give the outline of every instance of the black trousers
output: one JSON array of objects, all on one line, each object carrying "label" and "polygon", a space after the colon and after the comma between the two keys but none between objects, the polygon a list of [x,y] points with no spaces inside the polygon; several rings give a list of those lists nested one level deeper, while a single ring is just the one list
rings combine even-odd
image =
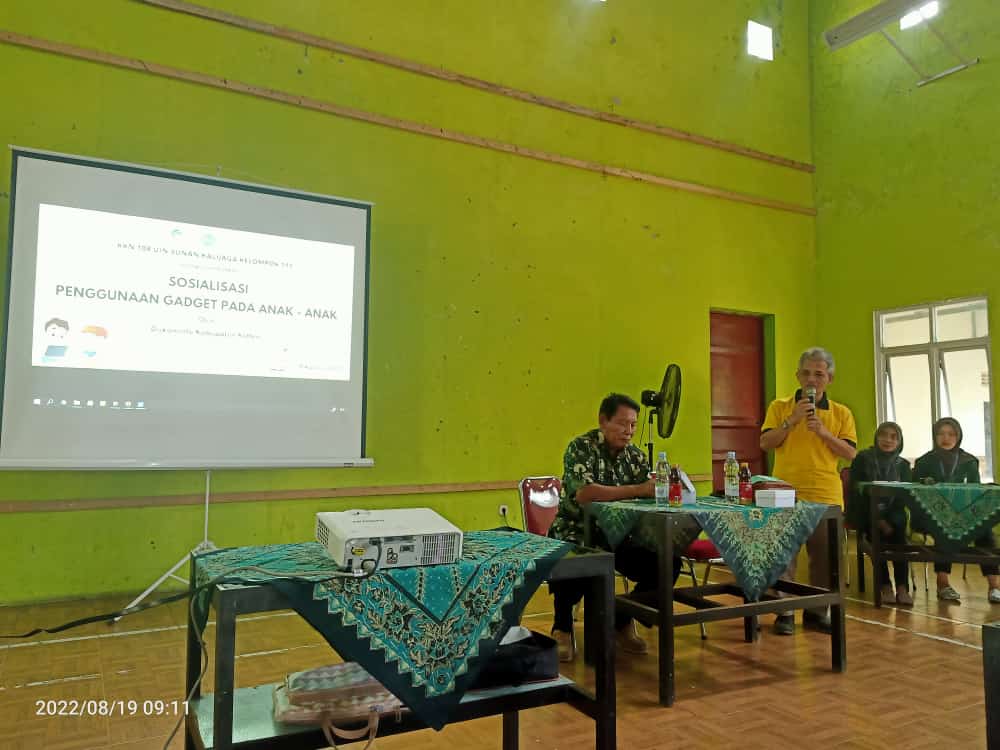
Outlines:
[{"label": "black trousers", "polygon": [[[618,572],[635,583],[633,591],[640,592],[656,591],[658,583],[658,552],[636,545],[629,536],[615,550],[615,567]],[[586,579],[556,582],[550,583],[550,590],[554,597],[555,615],[553,629],[565,632],[573,632],[573,608],[583,597],[589,584]],[[631,617],[616,612],[616,629],[623,629],[631,623]],[[673,558],[673,580],[675,583],[681,569],[680,558]]]},{"label": "black trousers", "polygon": [[[990,548],[997,547],[993,536],[992,531],[988,531],[974,542],[975,546]],[[985,565],[979,565],[983,576],[1000,575],[1000,568],[996,565]],[[935,563],[934,568],[935,572],[942,572],[950,574],[952,569],[952,563]]]},{"label": "black trousers", "polygon": [[[906,530],[907,520],[904,508],[900,505],[894,504],[882,510],[879,517],[890,524],[892,531],[889,535],[881,534],[883,541],[889,544],[900,545],[906,544]],[[893,577],[897,590],[901,585],[905,591],[909,589],[908,577],[909,563],[905,561],[893,561]],[[885,585],[889,582],[888,563],[884,560],[880,562],[878,574],[876,580],[876,585]],[[870,539],[870,534],[865,535]]]},{"label": "black trousers", "polygon": [[[893,561],[893,578],[897,589],[901,587],[905,590],[909,590],[909,563],[905,561]],[[906,543],[905,527],[893,527],[893,533],[888,535],[882,534],[881,538],[885,543],[902,545]],[[886,585],[889,580],[888,561],[882,560],[879,565],[879,569],[876,581],[877,585]]]}]

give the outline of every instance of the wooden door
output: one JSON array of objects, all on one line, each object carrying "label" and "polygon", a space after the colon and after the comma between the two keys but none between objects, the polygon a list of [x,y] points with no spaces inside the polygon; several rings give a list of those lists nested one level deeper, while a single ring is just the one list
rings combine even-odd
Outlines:
[{"label": "wooden door", "polygon": [[713,488],[718,491],[724,488],[723,465],[728,451],[734,450],[740,462],[749,462],[752,474],[765,473],[765,454],[759,449],[759,434],[764,415],[764,350],[762,317],[712,312],[711,318],[710,348],[711,352],[712,442]]}]

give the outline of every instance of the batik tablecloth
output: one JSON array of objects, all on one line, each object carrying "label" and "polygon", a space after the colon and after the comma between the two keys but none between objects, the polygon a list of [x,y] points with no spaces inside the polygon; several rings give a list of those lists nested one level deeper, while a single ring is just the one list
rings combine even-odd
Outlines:
[{"label": "batik tablecloth", "polygon": [[[571,544],[517,531],[498,530],[465,533],[462,559],[455,564],[381,571],[367,578],[329,578],[338,568],[318,543],[288,544],[218,550],[197,557],[196,584],[213,582],[265,584],[275,586],[344,659],[358,662],[429,726],[440,730],[484,664],[493,654],[505,630],[517,619],[530,597]],[[202,630],[207,620],[212,590],[206,589],[195,598],[195,623]],[[268,571],[248,570],[247,565]]]},{"label": "batik tablecloth", "polygon": [[765,508],[699,499],[697,503],[674,508],[650,503],[632,502],[590,503],[589,507],[596,523],[614,549],[631,533],[636,543],[654,550],[658,545],[657,523],[640,523],[650,513],[674,513],[674,548],[679,555],[703,529],[715,545],[749,601],[758,601],[765,590],[776,582],[807,538],[814,532],[829,506],[815,503],[797,503],[794,508]]},{"label": "batik tablecloth", "polygon": [[866,486],[886,488],[898,496],[903,497],[911,511],[911,526],[932,535],[936,548],[949,552],[957,551],[989,533],[994,526],[1000,523],[1000,487],[992,485],[942,483],[931,485],[911,483],[871,484]]}]

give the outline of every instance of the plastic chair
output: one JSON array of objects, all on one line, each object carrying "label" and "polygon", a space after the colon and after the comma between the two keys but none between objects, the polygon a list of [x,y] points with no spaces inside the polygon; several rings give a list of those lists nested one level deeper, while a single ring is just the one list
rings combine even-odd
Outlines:
[{"label": "plastic chair", "polygon": [[[850,470],[848,466],[840,470],[840,476],[842,487],[842,495],[844,503],[845,519],[843,526],[844,530],[842,558],[846,561],[848,550],[848,533],[851,529],[855,532],[858,570],[858,578],[860,582],[860,590],[864,592],[864,560],[861,536],[853,524],[849,523],[846,519],[848,505],[852,502],[850,480]],[[846,587],[850,587],[851,583],[850,574],[850,565],[845,563],[844,567]]]},{"label": "plastic chair", "polygon": [[[864,592],[865,586],[863,540],[857,529],[855,529],[857,545],[857,554],[859,591]],[[925,532],[913,530],[910,526],[908,517],[906,538],[909,544],[933,545],[933,539]],[[851,499],[849,493],[850,472],[849,468],[845,468],[840,471],[844,490],[845,511]],[[914,593],[917,589],[916,563],[911,561],[910,566],[911,579]],[[924,563],[924,574],[925,592],[929,591],[928,563]],[[845,546],[847,541],[846,536],[847,524],[845,521]],[[873,570],[873,586],[875,583],[876,574]],[[848,572],[850,567],[846,565]],[[846,585],[850,585],[849,579]]]},{"label": "plastic chair", "polygon": [[[694,566],[694,562],[702,562],[706,565],[701,586],[707,585],[708,579],[713,566],[725,564],[716,546],[709,539],[696,539],[687,547],[681,555],[682,564],[687,564],[686,574],[690,575],[694,586],[699,586]],[[700,623],[701,636],[703,640],[707,639],[707,632],[705,623]]]},{"label": "plastic chair", "polygon": [[[542,536],[546,536],[558,512],[561,487],[561,480],[556,476],[525,477],[517,484],[521,503],[523,524],[526,532]],[[574,621],[577,614],[574,607]]]},{"label": "plastic chair", "polygon": [[[908,528],[907,536],[909,544],[919,544],[923,546],[933,546],[935,540],[929,534],[923,531],[915,530]],[[928,570],[930,563],[924,561],[923,565],[925,593],[929,593],[929,579]],[[916,562],[910,562],[911,579],[914,592],[917,591]]]},{"label": "plastic chair", "polygon": [[561,481],[557,476],[543,476],[541,477],[527,477],[521,480],[518,485],[525,531],[542,536],[546,536],[557,514],[560,499]]},{"label": "plastic chair", "polygon": [[[541,476],[539,477],[527,477],[521,480],[518,485],[525,531],[542,536],[546,536],[558,512],[561,487],[561,480],[554,476]],[[628,579],[616,573],[622,579],[625,592],[628,593]],[[574,620],[577,619],[578,604],[574,609]]]},{"label": "plastic chair", "polygon": [[[864,540],[855,528],[856,538],[856,544],[859,590],[864,593],[865,589],[864,560]],[[923,544],[934,543],[927,534],[907,529],[907,541],[911,544]],[[845,511],[852,499],[849,492],[850,474],[849,468],[845,468],[840,471],[844,490]],[[916,563],[910,563],[910,569],[913,589],[915,592],[917,587],[916,568]],[[924,567],[925,591],[928,590],[927,562]],[[845,547],[847,542],[847,531],[848,525],[845,521]],[[845,566],[849,576],[850,566]],[[873,570],[873,586],[875,583],[875,574]],[[921,533],[922,539],[916,537]],[[847,585],[851,583],[848,578]]]}]

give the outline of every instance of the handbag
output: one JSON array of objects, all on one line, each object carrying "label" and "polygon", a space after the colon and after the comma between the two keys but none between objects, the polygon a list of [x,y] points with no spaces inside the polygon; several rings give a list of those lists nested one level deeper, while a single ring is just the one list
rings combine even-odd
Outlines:
[{"label": "handbag", "polygon": [[552,680],[559,676],[558,646],[555,640],[545,635],[532,631],[520,626],[516,626],[511,628],[501,641],[495,653],[482,668],[470,690],[479,690],[504,686],[518,686],[528,683]]},{"label": "handbag", "polygon": [[[405,709],[399,700],[357,663],[347,662],[288,674],[284,683],[274,687],[273,696],[275,721],[286,723],[319,725],[331,747],[337,748],[336,739],[352,741],[368,738],[367,750],[375,740],[382,715],[394,713],[398,721]],[[359,729],[344,729],[336,724],[352,724],[365,721],[365,726]]]}]

